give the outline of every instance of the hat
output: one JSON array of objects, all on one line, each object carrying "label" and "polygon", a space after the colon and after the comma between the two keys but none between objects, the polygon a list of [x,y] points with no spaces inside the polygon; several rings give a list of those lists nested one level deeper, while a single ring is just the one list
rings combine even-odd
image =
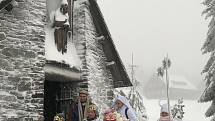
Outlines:
[{"label": "hat", "polygon": [[104,114],[113,113],[115,111],[113,110],[115,109],[109,108],[105,110],[104,113]]},{"label": "hat", "polygon": [[104,115],[104,121],[116,121],[117,119],[117,113],[115,112],[110,112],[105,114]]},{"label": "hat", "polygon": [[96,116],[95,118],[97,118],[99,115],[98,109],[96,105],[94,104],[92,104],[88,106],[87,110],[90,111],[94,111]]},{"label": "hat", "polygon": [[55,117],[54,115],[54,121],[65,121],[64,116],[64,114],[62,113],[58,113],[58,115],[57,113]]},{"label": "hat", "polygon": [[79,92],[79,96],[80,94],[84,94],[88,95],[89,94],[88,91],[84,90],[80,90]]},{"label": "hat", "polygon": [[97,106],[93,104],[91,104],[90,106],[89,104],[88,110],[92,111],[96,111],[97,110]]},{"label": "hat", "polygon": [[67,4],[68,6],[68,4],[67,0],[62,0],[61,4],[63,5]]},{"label": "hat", "polygon": [[167,104],[160,105],[161,107],[161,112],[164,112],[169,113],[168,106]]}]

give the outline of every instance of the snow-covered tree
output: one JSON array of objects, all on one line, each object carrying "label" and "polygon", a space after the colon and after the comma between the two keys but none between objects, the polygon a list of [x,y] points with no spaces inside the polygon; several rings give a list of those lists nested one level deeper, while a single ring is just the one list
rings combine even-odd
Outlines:
[{"label": "snow-covered tree", "polygon": [[208,27],[209,29],[207,35],[206,40],[202,48],[203,54],[208,53],[210,53],[211,54],[209,59],[202,72],[203,73],[205,74],[206,87],[204,91],[199,100],[199,102],[207,102],[212,101],[212,103],[211,105],[205,113],[206,117],[210,117],[213,116],[211,120],[211,121],[215,121],[215,0],[204,0],[203,4],[207,7],[206,8],[203,12],[202,14],[206,15],[206,19],[210,18],[211,19],[209,24]]},{"label": "snow-covered tree", "polygon": [[183,99],[181,98],[180,100],[179,98],[177,104],[174,105],[172,110],[171,111],[173,118],[178,120],[182,120],[184,116],[184,112],[185,113],[183,109],[185,106],[183,103]]}]

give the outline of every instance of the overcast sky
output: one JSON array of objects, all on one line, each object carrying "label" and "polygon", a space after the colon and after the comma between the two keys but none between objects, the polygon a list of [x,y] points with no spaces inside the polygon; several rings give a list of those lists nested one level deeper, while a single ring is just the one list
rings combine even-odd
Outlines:
[{"label": "overcast sky", "polygon": [[205,40],[207,31],[207,25],[208,23],[201,14],[204,8],[205,7],[201,4],[202,0],[97,0],[99,4],[104,17],[118,51],[125,65],[130,64],[131,62],[131,53],[134,52],[134,63],[141,68],[142,78],[146,77],[154,71],[156,71],[156,68],[161,65],[161,61],[167,53],[172,61],[172,66],[170,72],[171,74],[184,76],[188,79],[193,82],[199,82],[202,77],[200,74],[207,60],[207,57],[202,55],[201,50],[202,45]]}]

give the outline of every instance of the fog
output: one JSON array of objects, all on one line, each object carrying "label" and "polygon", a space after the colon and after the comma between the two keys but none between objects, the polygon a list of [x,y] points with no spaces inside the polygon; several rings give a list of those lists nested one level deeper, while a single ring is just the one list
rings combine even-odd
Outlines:
[{"label": "fog", "polygon": [[201,48],[204,42],[206,37],[208,21],[201,14],[205,6],[202,5],[200,0],[157,0],[153,1],[147,0],[98,0],[101,10],[104,16],[106,22],[116,46],[119,53],[123,61],[126,66],[131,64],[131,56],[133,52],[134,56],[134,64],[139,66],[138,67],[136,74],[141,81],[148,80],[151,76],[161,64],[161,62],[167,53],[172,62],[172,65],[170,69],[170,74],[184,76],[195,85],[199,85],[200,82],[203,83],[203,77],[201,74],[201,72],[208,59],[207,55],[202,55]]}]

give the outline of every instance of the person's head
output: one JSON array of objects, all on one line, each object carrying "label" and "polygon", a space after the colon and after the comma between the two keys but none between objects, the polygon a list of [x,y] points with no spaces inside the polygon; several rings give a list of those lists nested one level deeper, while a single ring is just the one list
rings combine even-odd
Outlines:
[{"label": "person's head", "polygon": [[54,118],[54,121],[65,121],[64,116],[64,114],[62,113],[57,114]]},{"label": "person's head", "polygon": [[120,100],[116,100],[115,105],[117,109],[121,109],[119,108],[123,107],[124,103]]},{"label": "person's head", "polygon": [[87,119],[89,119],[93,120],[97,118],[98,117],[98,113],[96,105],[93,104],[89,106],[87,110]]},{"label": "person's head", "polygon": [[130,104],[128,100],[125,96],[117,95],[117,96],[114,100],[112,106],[114,108],[117,110],[123,107],[124,106],[129,108],[132,109]]},{"label": "person's head", "polygon": [[168,104],[167,106],[167,104],[163,104],[162,106],[161,104],[161,109],[160,116],[163,117],[169,116]]},{"label": "person's head", "polygon": [[79,99],[81,103],[85,103],[87,101],[88,93],[86,90],[83,90],[79,91]]},{"label": "person's head", "polygon": [[160,115],[162,117],[170,116],[169,115],[169,113],[165,112],[161,112]]},{"label": "person's head", "polygon": [[116,121],[117,116],[115,112],[115,110],[110,108],[111,109],[106,109],[104,113],[104,117],[103,121]]},{"label": "person's head", "polygon": [[67,0],[62,0],[60,8],[61,12],[64,14],[68,13],[68,5]]}]

